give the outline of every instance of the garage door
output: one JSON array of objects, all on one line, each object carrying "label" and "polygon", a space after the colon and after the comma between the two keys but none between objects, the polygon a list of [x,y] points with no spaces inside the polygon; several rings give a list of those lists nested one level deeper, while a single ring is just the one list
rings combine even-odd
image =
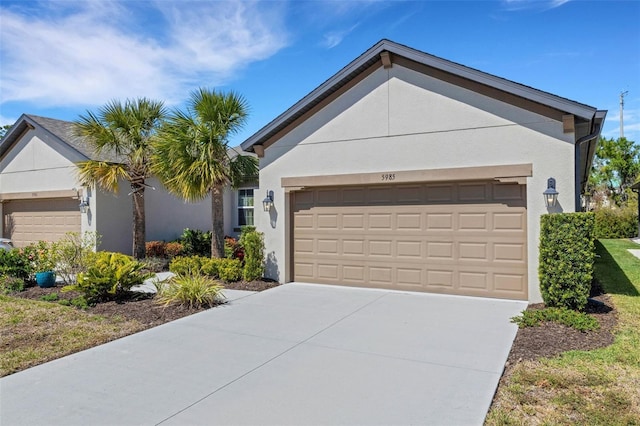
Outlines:
[{"label": "garage door", "polygon": [[295,281],[381,288],[527,300],[526,199],[526,186],[517,184],[488,181],[400,185],[316,188],[292,193],[293,244],[293,276]]},{"label": "garage door", "polygon": [[78,201],[73,199],[44,199],[40,200],[14,200],[3,204],[4,238],[11,238],[15,247],[23,247],[31,243],[42,240],[49,241],[58,241],[67,231],[80,232],[81,228],[80,212],[78,208]]}]

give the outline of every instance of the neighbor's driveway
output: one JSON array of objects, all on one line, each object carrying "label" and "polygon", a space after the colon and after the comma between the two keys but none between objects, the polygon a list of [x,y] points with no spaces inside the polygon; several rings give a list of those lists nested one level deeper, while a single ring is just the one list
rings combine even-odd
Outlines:
[{"label": "neighbor's driveway", "polygon": [[30,424],[64,425],[189,424],[449,424],[454,425],[481,424],[490,404],[517,328],[508,320],[527,306],[522,302],[299,284],[289,284],[260,293],[252,294],[222,306],[0,379],[0,422],[3,426]]}]

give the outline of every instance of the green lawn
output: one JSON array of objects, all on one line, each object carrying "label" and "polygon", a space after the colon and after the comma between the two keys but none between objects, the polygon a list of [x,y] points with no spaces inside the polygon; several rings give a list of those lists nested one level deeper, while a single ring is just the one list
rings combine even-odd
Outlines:
[{"label": "green lawn", "polygon": [[627,249],[640,249],[640,246],[628,240],[601,240],[595,244],[598,257],[595,267],[595,276],[610,295],[617,310],[619,321],[614,344],[608,347],[591,351],[572,351],[555,358],[521,363],[514,368],[513,373],[499,390],[496,401],[487,417],[486,425],[554,425],[563,424],[602,425],[640,425],[640,260],[629,253]]},{"label": "green lawn", "polygon": [[0,376],[4,376],[29,367],[113,340],[138,331],[144,328],[140,323],[119,318],[109,318],[87,313],[72,307],[63,306],[52,303],[4,296],[0,296],[0,334],[1,338],[0,365]]}]

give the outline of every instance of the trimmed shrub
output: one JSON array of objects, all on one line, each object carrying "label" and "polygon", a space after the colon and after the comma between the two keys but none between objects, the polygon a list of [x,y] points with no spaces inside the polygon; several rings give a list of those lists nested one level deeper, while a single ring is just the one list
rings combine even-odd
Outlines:
[{"label": "trimmed shrub", "polygon": [[178,242],[170,242],[165,244],[165,256],[170,259],[174,258],[174,257],[182,255],[184,252],[184,248],[182,244]]},{"label": "trimmed shrub", "polygon": [[638,218],[637,209],[630,207],[618,209],[602,208],[595,211],[595,238],[599,239],[610,238],[631,238],[637,236],[638,232]]},{"label": "trimmed shrub", "polygon": [[183,275],[194,274],[200,273],[203,263],[209,259],[201,256],[178,256],[173,258],[169,265],[169,270],[174,273],[179,275]]},{"label": "trimmed shrub", "polygon": [[180,242],[183,246],[183,254],[187,256],[196,256],[211,257],[211,251],[212,233],[209,231],[194,230],[186,228],[180,238]]},{"label": "trimmed shrub", "polygon": [[262,278],[264,271],[264,235],[254,229],[248,228],[243,230],[240,239],[240,243],[244,250],[244,260],[243,277],[245,281],[252,281]]},{"label": "trimmed shrub", "polygon": [[34,271],[33,261],[35,258],[35,253],[28,249],[22,249],[14,248],[10,250],[0,250],[0,275],[9,275],[7,276],[18,278],[24,281],[32,278]]},{"label": "trimmed shrub", "polygon": [[130,257],[120,253],[110,252],[100,252],[95,255],[93,263],[89,266],[86,272],[78,274],[76,284],[63,287],[62,291],[77,291],[83,294],[87,301],[91,303],[113,300],[122,300],[129,296],[131,287],[142,284],[146,278],[150,278],[151,274],[146,274],[140,271],[145,267],[141,262],[136,261]]},{"label": "trimmed shrub", "polygon": [[145,243],[145,247],[146,257],[165,257],[165,251],[166,243],[163,241],[150,241]]},{"label": "trimmed shrub", "polygon": [[224,246],[225,258],[244,260],[244,249],[236,239],[232,237],[227,236],[224,240]]},{"label": "trimmed shrub", "polygon": [[237,259],[219,259],[218,268],[218,274],[220,279],[227,282],[234,282],[238,281],[242,278],[243,272],[241,261]]},{"label": "trimmed shrub", "polygon": [[203,261],[200,269],[201,273],[207,276],[214,278],[219,278],[219,267],[222,259],[213,258],[203,260]]},{"label": "trimmed shrub", "polygon": [[167,269],[169,264],[169,260],[163,257],[147,257],[139,261],[144,264],[144,269],[147,271],[156,273],[157,272],[161,272]]},{"label": "trimmed shrub", "polygon": [[586,306],[593,276],[593,266],[595,257],[594,228],[595,217],[593,213],[561,213],[541,216],[539,271],[540,286],[543,299],[548,307],[562,307],[575,310],[582,310]]},{"label": "trimmed shrub", "polygon": [[520,328],[540,326],[544,322],[554,322],[568,326],[583,332],[597,330],[601,327],[596,319],[583,312],[579,312],[564,308],[551,308],[535,310],[526,310],[522,312],[521,316],[514,317],[510,320]]}]

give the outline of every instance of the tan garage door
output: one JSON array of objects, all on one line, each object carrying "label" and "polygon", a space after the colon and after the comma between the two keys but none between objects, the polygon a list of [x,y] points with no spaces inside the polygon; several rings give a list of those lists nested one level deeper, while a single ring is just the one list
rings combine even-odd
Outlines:
[{"label": "tan garage door", "polygon": [[49,241],[58,241],[67,231],[80,232],[81,228],[80,212],[78,208],[78,201],[73,199],[44,199],[40,200],[15,200],[3,203],[4,237],[11,238],[15,247],[23,247],[31,243],[42,240]]},{"label": "tan garage door", "polygon": [[295,281],[466,295],[518,299],[527,299],[526,197],[525,185],[489,181],[355,187],[321,188],[292,192],[293,238],[293,276]]}]

